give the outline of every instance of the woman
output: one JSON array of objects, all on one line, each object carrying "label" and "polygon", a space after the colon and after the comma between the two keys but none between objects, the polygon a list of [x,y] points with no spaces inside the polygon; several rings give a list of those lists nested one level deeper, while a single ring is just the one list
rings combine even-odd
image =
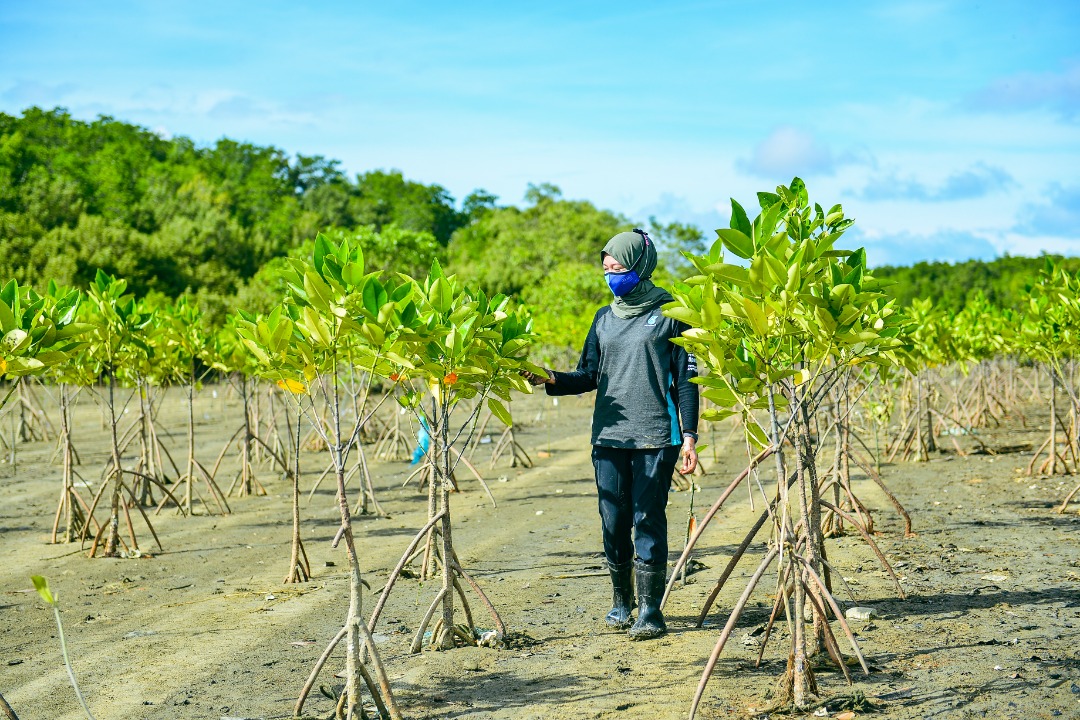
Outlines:
[{"label": "woman", "polygon": [[598,490],[604,547],[613,587],[613,607],[605,619],[611,627],[624,628],[630,625],[633,602],[632,572],[636,576],[639,616],[628,632],[632,639],[654,638],[667,632],[660,606],[664,591],[668,551],[666,507],[673,472],[682,447],[681,473],[688,474],[696,468],[698,392],[690,380],[696,373],[696,361],[684,349],[670,342],[689,326],[663,316],[661,306],[673,298],[649,280],[657,264],[656,246],[643,230],[615,234],[601,252],[602,265],[614,300],[596,313],[575,372],[548,371],[547,377],[523,373],[532,385],[544,384],[547,394],[555,396],[597,391],[592,427],[592,456]]}]

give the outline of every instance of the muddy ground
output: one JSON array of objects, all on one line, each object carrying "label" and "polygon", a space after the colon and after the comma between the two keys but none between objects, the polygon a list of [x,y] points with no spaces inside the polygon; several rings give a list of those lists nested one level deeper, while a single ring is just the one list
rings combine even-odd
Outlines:
[{"label": "muddy ground", "polygon": [[[312,583],[284,586],[290,534],[289,487],[267,466],[260,471],[269,495],[231,499],[233,514],[184,518],[168,510],[154,519],[165,549],[159,553],[139,524],[150,558],[89,560],[74,546],[47,544],[60,483],[49,442],[21,445],[18,468],[0,464],[0,690],[23,720],[81,718],[61,662],[52,613],[31,590],[30,574],[44,574],[58,593],[75,670],[96,718],[287,718],[312,664],[344,621],[347,593],[343,551],[330,548],[338,521],[328,480],[303,509],[303,535],[314,570]],[[495,602],[515,640],[510,648],[407,653],[412,634],[438,587],[409,578],[397,584],[376,631],[399,703],[410,718],[685,718],[701,670],[751,567],[741,565],[704,629],[691,627],[703,599],[755,515],[741,492],[710,527],[697,556],[707,567],[674,593],[666,612],[672,633],[657,641],[634,643],[601,625],[611,595],[602,562],[588,441],[590,399],[565,399],[558,408],[540,396],[516,403],[520,440],[537,462],[532,469],[486,469],[498,508],[465,476],[454,500],[455,538],[461,559]],[[877,518],[878,542],[897,567],[909,597],[900,600],[868,548],[854,536],[830,542],[830,558],[855,589],[860,604],[874,607],[881,618],[853,624],[873,672],[848,688],[838,671],[822,668],[817,677],[833,717],[844,697],[858,691],[876,705],[879,718],[1080,718],[1080,515],[1054,513],[1054,506],[1076,479],[1026,477],[1026,454],[960,456],[937,454],[929,463],[885,465],[883,476],[912,514],[916,537],[904,540],[900,521],[878,489],[860,476],[855,485]],[[772,639],[761,668],[753,668],[760,628],[772,604],[763,586],[737,629],[707,689],[701,717],[759,717],[786,659],[786,632]],[[408,464],[373,463],[378,495],[391,517],[357,519],[362,568],[376,591],[425,517],[425,499],[414,485],[402,487]],[[239,422],[239,404],[207,389],[197,397],[199,457],[210,462]],[[742,466],[745,454],[720,436],[715,461],[708,450],[697,506],[707,506]],[[85,398],[78,412],[76,437],[86,478],[96,479],[106,447],[97,409]],[[982,437],[993,447],[1039,443],[1043,432],[1030,412],[1027,429],[1015,421]],[[174,434],[170,447],[182,446],[184,407],[178,392],[165,406],[160,425]],[[671,497],[671,546],[681,548],[690,493]],[[305,492],[323,467],[321,454],[305,454]],[[315,692],[305,712],[326,716],[332,703]],[[344,662],[338,655],[320,681],[330,688]],[[221,474],[226,487],[237,465],[229,457]],[[478,626],[491,625],[476,603]]]}]

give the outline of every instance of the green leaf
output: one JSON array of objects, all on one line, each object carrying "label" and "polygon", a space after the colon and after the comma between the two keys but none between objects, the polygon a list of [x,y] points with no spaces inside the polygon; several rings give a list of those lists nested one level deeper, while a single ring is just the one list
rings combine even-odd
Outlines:
[{"label": "green leaf", "polygon": [[670,308],[664,309],[663,314],[668,317],[685,323],[691,326],[702,326],[702,317],[698,312],[686,307],[677,306]]},{"label": "green leaf", "polygon": [[761,209],[766,210],[781,201],[780,196],[774,193],[768,192],[758,192],[757,195]]},{"label": "green leaf", "polygon": [[716,263],[711,265],[707,266],[706,271],[722,281],[733,283],[736,287],[743,287],[749,282],[750,278],[749,274],[746,268],[735,265],[723,263]]},{"label": "green leaf", "polygon": [[705,329],[712,330],[718,327],[722,321],[722,315],[721,308],[711,296],[707,295],[703,299],[701,309],[701,316],[702,324]]},{"label": "green leaf", "polygon": [[5,301],[0,300],[0,336],[8,332],[17,327],[17,322],[12,310]]},{"label": "green leaf", "polygon": [[785,287],[788,293],[794,295],[798,291],[801,279],[801,267],[800,263],[796,261],[791,264],[788,269]]},{"label": "green leaf", "polygon": [[30,577],[35,589],[41,598],[47,603],[51,605],[56,605],[56,598],[51,592],[47,579],[42,576],[35,575]]},{"label": "green leaf", "polygon": [[[378,316],[379,306],[379,291],[382,287],[377,287],[379,284],[377,280],[374,278],[363,287],[363,303],[365,310],[373,316]],[[382,293],[385,295],[385,291]]]},{"label": "green leaf", "polygon": [[342,280],[350,286],[354,288],[358,287],[363,284],[364,276],[364,267],[362,257],[356,261],[352,261],[345,264],[342,269]]},{"label": "green leaf", "polygon": [[804,182],[800,177],[796,177],[791,181],[790,188],[797,201],[797,207],[802,208],[806,207],[809,203],[807,190]]},{"label": "green leaf", "polygon": [[324,260],[327,255],[334,255],[336,249],[332,242],[323,234],[319,233],[316,238],[314,246],[313,257],[313,263],[316,270],[320,275],[323,274]]},{"label": "green leaf", "polygon": [[495,398],[488,398],[488,405],[493,414],[508,427],[512,426],[513,423],[511,415],[509,411],[503,403]]},{"label": "green leaf", "polygon": [[701,412],[701,419],[711,422],[721,421],[736,414],[736,411],[728,409],[709,408]]},{"label": "green leaf", "polygon": [[723,407],[729,408],[735,405],[738,401],[737,397],[733,391],[726,387],[724,388],[709,388],[701,392],[702,396]]},{"label": "green leaf", "polygon": [[751,224],[743,207],[732,197],[731,202],[732,210],[730,222],[730,227],[741,232],[748,237],[752,234],[752,229]]},{"label": "green leaf", "polygon": [[745,434],[747,438],[756,449],[763,449],[770,444],[767,436],[762,428],[756,422],[750,421],[745,426]]},{"label": "green leaf", "polygon": [[333,294],[330,288],[320,274],[310,271],[304,273],[303,282],[308,301],[317,309],[323,312],[328,312],[333,298]]},{"label": "green leaf", "polygon": [[[453,301],[453,292],[449,283],[446,278],[440,275],[432,284],[429,299],[433,309],[440,313],[446,313],[450,308]],[[439,265],[436,259],[433,263],[433,269]]]},{"label": "green leaf", "polygon": [[748,298],[743,297],[742,300],[747,316],[756,335],[760,337],[764,337],[768,334],[769,326],[768,319],[764,311],[758,305]]},{"label": "green leaf", "polygon": [[433,258],[431,268],[429,274],[429,281],[433,283],[437,279],[441,278],[445,279],[445,275],[437,258]]},{"label": "green leaf", "polygon": [[739,230],[733,229],[718,229],[716,232],[728,249],[736,255],[744,259],[748,259],[752,257],[754,252],[754,244],[748,236]]}]

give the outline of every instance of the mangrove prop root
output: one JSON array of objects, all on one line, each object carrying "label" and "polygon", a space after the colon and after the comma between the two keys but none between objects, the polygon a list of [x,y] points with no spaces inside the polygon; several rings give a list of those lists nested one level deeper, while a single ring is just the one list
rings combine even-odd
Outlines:
[{"label": "mangrove prop root", "polygon": [[847,513],[833,505],[827,501],[821,500],[821,504],[839,514],[846,519],[858,529],[860,533],[870,546],[872,550],[880,561],[892,580],[900,597],[906,599],[906,595],[891,565],[872,538],[863,526]]},{"label": "mangrove prop root", "polygon": [[303,706],[319,674],[335,648],[346,636],[348,631],[348,627],[342,627],[328,645],[317,661],[311,672],[307,681],[301,691],[294,709],[294,716],[298,717],[302,714]]},{"label": "mangrove prop root", "polygon": [[905,526],[905,538],[914,537],[911,520],[910,516],[902,505],[884,483],[878,474],[858,457],[853,454],[852,458],[856,463],[878,486],[887,497],[891,503],[903,519]]},{"label": "mangrove prop root", "polygon": [[[448,588],[442,587],[431,604],[424,616],[416,632],[413,642],[410,647],[410,652],[414,654],[420,652],[423,644],[423,639],[424,633],[431,619],[447,592]],[[433,630],[433,640],[434,638],[434,628]]]},{"label": "mangrove prop root", "polygon": [[14,711],[3,696],[0,693],[0,710],[2,710],[7,720],[19,720]]},{"label": "mangrove prop root", "polygon": [[1068,494],[1061,504],[1061,505],[1056,508],[1056,511],[1060,514],[1065,512],[1069,504],[1072,500],[1077,494],[1080,490],[1080,485],[1078,485]]},{"label": "mangrove prop root", "polygon": [[804,568],[820,589],[823,597],[828,603],[846,635],[853,650],[859,661],[864,673],[868,676],[870,672],[856,640],[839,607],[834,597],[829,593],[820,577],[806,560],[802,558],[797,558],[803,563]]},{"label": "mangrove prop root", "polygon": [[709,509],[698,524],[693,534],[687,542],[684,549],[671,573],[671,579],[668,581],[664,596],[661,602],[662,607],[677,580],[681,570],[688,560],[697,542],[700,538],[708,524],[721,508],[728,498],[749,475],[755,467],[772,454],[773,447],[766,448],[753,458],[747,466],[729,485]]},{"label": "mangrove prop root", "polygon": [[[363,646],[367,648],[370,654],[381,694],[387,709],[392,720],[402,720],[402,716],[397,706],[390,688],[389,680],[370,631],[363,621],[362,617],[358,616],[356,620],[356,624],[363,640]],[[359,667],[362,673],[364,672],[364,665],[360,662]]]},{"label": "mangrove prop root", "polygon": [[506,632],[504,623],[490,600],[473,578],[463,569],[455,557],[453,563],[454,568],[470,586],[488,610],[496,627],[497,638],[501,640],[505,635]]},{"label": "mangrove prop root", "polygon": [[815,592],[807,592],[806,596],[814,607],[815,620],[820,617],[822,621],[821,625],[823,633],[823,637],[828,654],[836,664],[842,670],[848,684],[852,685],[852,677],[845,664],[843,658],[836,640],[827,621],[827,616],[822,601]]},{"label": "mangrove prop root", "polygon": [[373,633],[382,611],[396,582],[404,568],[415,554],[419,543],[424,539],[431,528],[441,519],[446,511],[440,511],[416,534],[389,577],[381,592],[368,624],[369,628]]},{"label": "mangrove prop root", "polygon": [[784,607],[786,612],[786,602],[788,598],[787,585],[790,577],[791,567],[789,564],[783,577],[777,581],[777,586],[776,595],[773,608],[766,626],[758,656],[755,664],[755,668],[759,668],[769,639],[777,617],[781,608]]},{"label": "mangrove prop root", "polygon": [[690,720],[694,718],[706,686],[716,665],[722,651],[749,598],[761,577],[779,553],[778,549],[772,548],[758,567],[735,605],[710,657],[696,689],[689,714]]},{"label": "mangrove prop root", "polygon": [[769,516],[769,512],[765,511],[759,517],[757,521],[728,562],[705,602],[700,612],[695,627],[702,627],[705,619],[720,592],[754,538],[764,525]]},{"label": "mangrove prop root", "polygon": [[459,580],[456,576],[453,579],[453,585],[462,603],[462,608],[465,614],[467,624],[469,628],[476,628],[469,603]]}]

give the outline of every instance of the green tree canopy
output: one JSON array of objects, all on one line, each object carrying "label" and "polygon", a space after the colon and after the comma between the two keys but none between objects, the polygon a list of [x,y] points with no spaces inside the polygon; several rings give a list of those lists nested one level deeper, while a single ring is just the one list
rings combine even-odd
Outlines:
[{"label": "green tree canopy", "polygon": [[220,320],[236,293],[268,262],[284,255],[329,226],[357,232],[363,227],[412,244],[422,235],[445,247],[454,231],[494,201],[481,191],[462,212],[444,187],[406,180],[399,171],[372,171],[349,180],[334,161],[320,156],[288,156],[284,151],[225,138],[205,148],[184,137],[164,138],[148,129],[103,116],[92,122],[77,121],[62,109],[29,108],[20,118],[0,113],[0,277],[16,278],[22,284],[43,286],[48,279],[76,287],[90,287],[98,269],[127,279],[129,291],[140,297],[153,290],[174,298],[188,290]]}]

